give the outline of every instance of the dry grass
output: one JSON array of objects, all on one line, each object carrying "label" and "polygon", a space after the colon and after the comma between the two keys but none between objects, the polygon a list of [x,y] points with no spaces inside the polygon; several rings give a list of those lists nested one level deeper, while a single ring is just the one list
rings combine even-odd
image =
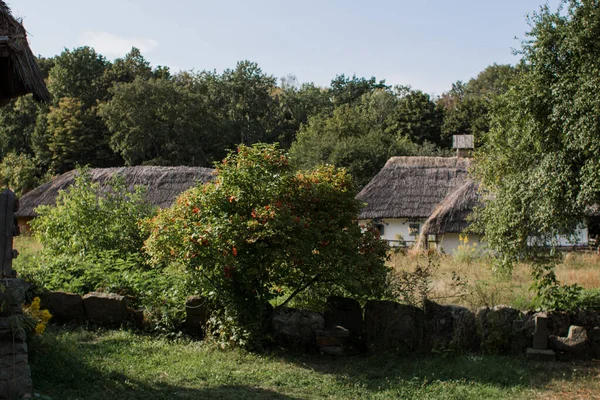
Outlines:
[{"label": "dry grass", "polygon": [[[438,303],[462,305],[472,308],[504,304],[523,309],[528,308],[533,298],[533,294],[530,290],[532,279],[530,273],[531,269],[528,264],[519,264],[514,267],[512,274],[496,270],[492,259],[481,254],[471,254],[470,257],[443,255],[434,255],[434,273],[431,279],[431,285],[432,289],[429,297]],[[600,288],[600,255],[596,253],[566,253],[561,264],[556,267],[556,274],[562,284],[578,284],[587,289]],[[417,264],[427,265],[427,257],[422,254],[400,254],[392,254],[389,264],[395,271],[412,271]]]}]

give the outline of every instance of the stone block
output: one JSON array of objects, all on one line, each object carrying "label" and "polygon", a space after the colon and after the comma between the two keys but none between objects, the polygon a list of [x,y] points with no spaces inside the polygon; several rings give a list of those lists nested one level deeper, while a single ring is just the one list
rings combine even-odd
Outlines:
[{"label": "stone block", "polygon": [[350,332],[343,327],[335,326],[323,329],[319,329],[315,331],[316,336],[316,340],[317,346],[322,347],[327,347],[344,346],[350,336]]},{"label": "stone block", "polygon": [[83,305],[83,301],[80,295],[61,292],[43,292],[36,294],[40,299],[40,308],[49,310],[53,317],[53,322],[62,322],[60,323],[75,321],[80,322],[85,320],[86,316]]},{"label": "stone block", "polygon": [[128,315],[127,300],[124,296],[94,292],[83,296],[83,303],[85,312],[87,317],[91,322],[108,326],[119,326],[125,321]]},{"label": "stone block", "polygon": [[548,318],[540,315],[535,316],[535,330],[533,336],[533,348],[539,350],[548,349],[548,339],[549,335],[548,322]]},{"label": "stone block", "polygon": [[526,356],[528,360],[535,361],[545,362],[556,361],[556,354],[553,350],[549,349],[541,349],[527,348],[526,352]]},{"label": "stone block", "polygon": [[416,307],[408,305],[400,304],[390,301],[383,301],[373,300],[366,303],[365,310],[365,330],[367,347],[369,352],[374,353],[407,353],[418,349],[422,345],[423,333],[424,315],[422,310]]},{"label": "stone block", "polygon": [[449,305],[441,305],[427,300],[425,304],[424,344],[428,349],[452,349],[460,352],[465,351],[474,350],[474,343],[477,343],[475,317],[471,311],[464,307]]},{"label": "stone block", "polygon": [[511,352],[512,346],[511,344],[513,336],[513,321],[518,320],[522,320],[525,316],[518,310],[504,306],[497,306],[493,308],[486,307],[479,310],[476,317],[477,327],[477,331],[480,337],[481,343],[481,350],[487,353],[496,354],[505,354]]},{"label": "stone block", "polygon": [[271,321],[271,326],[276,342],[282,346],[296,348],[304,348],[315,347],[316,343],[316,331],[324,328],[324,321],[323,316],[319,313],[293,308],[281,307],[274,310]]},{"label": "stone block", "polygon": [[327,299],[323,316],[326,327],[340,326],[346,328],[349,332],[349,343],[356,347],[359,345],[363,329],[363,316],[362,309],[357,300],[353,299],[336,296],[332,296]]},{"label": "stone block", "polygon": [[203,336],[206,325],[210,316],[210,308],[207,299],[201,296],[189,296],[186,301],[186,319],[184,325],[186,332],[191,335],[199,337]]},{"label": "stone block", "polygon": [[583,358],[588,356],[589,346],[587,333],[584,327],[578,326],[571,326],[569,329],[569,333],[567,337],[550,336],[549,340],[549,344],[552,349],[564,353],[567,358]]},{"label": "stone block", "polygon": [[[571,321],[572,325],[581,326],[585,327],[586,329],[590,330],[597,326],[600,326],[600,312],[592,310],[578,310],[573,313],[571,317]],[[563,335],[556,335],[559,336],[565,336]]]}]

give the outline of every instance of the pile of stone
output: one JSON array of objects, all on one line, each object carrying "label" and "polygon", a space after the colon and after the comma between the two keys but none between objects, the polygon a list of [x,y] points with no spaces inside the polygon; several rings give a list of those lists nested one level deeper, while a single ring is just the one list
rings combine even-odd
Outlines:
[{"label": "pile of stone", "polygon": [[119,326],[127,322],[133,323],[137,326],[142,325],[144,319],[142,310],[135,310],[128,307],[128,301],[126,297],[117,294],[94,292],[81,296],[77,294],[73,294],[61,292],[45,292],[37,294],[41,301],[39,306],[43,309],[48,309],[53,316],[52,320],[59,323],[76,322],[84,322],[88,321],[98,325],[112,327]]}]

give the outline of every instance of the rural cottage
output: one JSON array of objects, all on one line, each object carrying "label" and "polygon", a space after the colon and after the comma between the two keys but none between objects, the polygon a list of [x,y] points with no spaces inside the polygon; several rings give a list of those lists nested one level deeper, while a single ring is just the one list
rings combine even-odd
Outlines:
[{"label": "rural cottage", "polygon": [[[169,207],[175,200],[179,194],[197,184],[207,182],[213,178],[213,169],[209,168],[180,166],[176,167],[160,166],[134,166],[130,167],[102,168],[89,169],[92,181],[102,184],[109,181],[116,174],[121,175],[130,189],[136,186],[143,186],[147,188],[146,197],[150,203],[160,208]],[[20,198],[20,208],[16,214],[21,231],[29,231],[28,222],[38,215],[33,210],[39,205],[55,205],[59,190],[64,190],[74,184],[77,171],[73,170],[63,174],[27,193]]]}]

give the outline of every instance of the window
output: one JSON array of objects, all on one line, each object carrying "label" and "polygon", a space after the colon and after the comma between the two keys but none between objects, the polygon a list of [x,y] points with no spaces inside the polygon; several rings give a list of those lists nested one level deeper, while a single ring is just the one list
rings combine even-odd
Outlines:
[{"label": "window", "polygon": [[409,226],[409,235],[414,237],[419,236],[420,232],[420,224],[418,223],[410,223]]}]

